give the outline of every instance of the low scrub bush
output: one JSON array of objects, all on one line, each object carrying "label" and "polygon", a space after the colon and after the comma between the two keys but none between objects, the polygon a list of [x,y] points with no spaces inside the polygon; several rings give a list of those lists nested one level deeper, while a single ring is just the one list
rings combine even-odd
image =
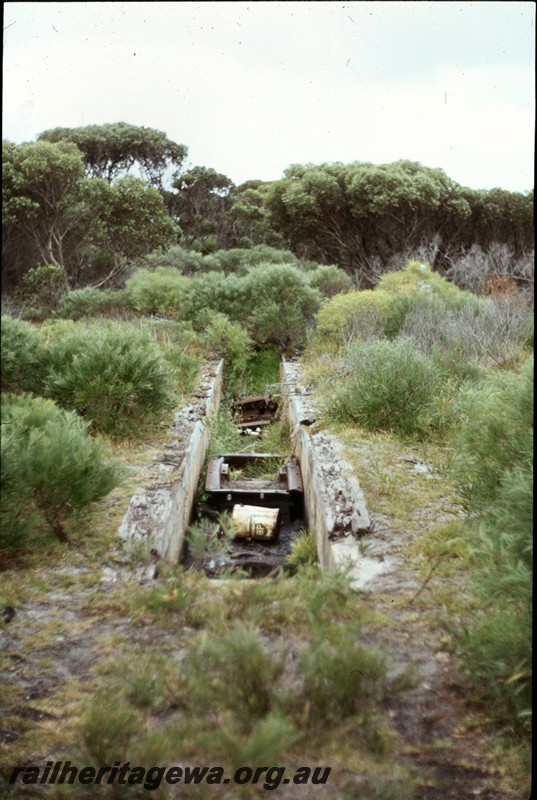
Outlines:
[{"label": "low scrub bush", "polygon": [[[194,678],[192,685],[192,704],[202,713],[207,713],[208,709],[216,707],[227,709],[235,714],[243,723],[248,724],[267,715],[272,709],[276,699],[276,681],[282,673],[284,666],[282,657],[272,657],[267,651],[267,647],[257,629],[236,622],[229,632],[219,637],[204,637],[190,658],[189,668]],[[195,680],[201,673],[204,677],[203,681]]]},{"label": "low scrub bush", "polygon": [[468,534],[475,563],[479,565],[473,576],[473,587],[481,609],[468,624],[454,632],[454,640],[475,692],[487,702],[490,715],[517,731],[529,730],[531,702],[531,617],[533,538],[533,360],[529,360],[518,373],[495,374],[479,388],[468,392],[463,403],[466,416],[455,440],[457,456],[454,466],[463,502],[472,516]]},{"label": "low scrub bush", "polygon": [[286,564],[291,572],[294,573],[300,568],[304,566],[311,566],[318,563],[318,559],[317,546],[315,534],[308,531],[302,531],[296,539],[292,543],[290,553],[286,560]]},{"label": "low scrub bush", "polygon": [[533,462],[533,357],[518,372],[493,373],[485,383],[470,388],[464,393],[460,404],[464,418],[454,441],[457,455],[454,465],[455,475],[466,509],[471,513],[482,513],[496,500],[506,474],[516,468],[529,469]]},{"label": "low scrub bush", "polygon": [[432,360],[418,352],[410,342],[402,340],[392,342],[379,340],[367,342],[356,342],[349,347],[346,362],[348,372],[330,399],[337,415],[344,419],[352,419],[369,430],[390,431],[405,436],[423,435],[427,430],[432,399],[440,388],[440,379],[438,371]]},{"label": "low scrub bush", "polygon": [[328,626],[317,630],[309,646],[301,655],[301,672],[304,682],[304,696],[311,705],[313,720],[319,724],[325,724],[352,716],[362,711],[383,693],[386,668],[384,657],[369,647],[365,647],[355,640],[357,632],[348,627]]},{"label": "low scrub bush", "polygon": [[128,310],[128,296],[124,290],[116,291],[106,291],[88,287],[67,292],[59,302],[55,311],[54,316],[58,318],[77,320],[85,317],[124,312]]},{"label": "low scrub bush", "polygon": [[248,314],[246,326],[257,343],[264,344],[273,344],[287,349],[300,348],[305,344],[307,330],[312,325],[314,315],[320,304],[320,296],[317,290],[311,287],[305,274],[291,264],[262,264],[250,270],[244,281]]},{"label": "low scrub bush", "polygon": [[108,493],[119,483],[121,476],[118,466],[106,459],[102,444],[87,435],[88,425],[81,422],[75,414],[58,408],[51,400],[23,395],[4,395],[2,406],[2,423],[4,430],[2,446],[2,477],[3,535],[12,543],[27,532],[17,511],[24,505],[30,517],[34,510],[61,541],[67,541],[66,522],[71,516]]},{"label": "low scrub bush", "polygon": [[208,353],[212,357],[223,357],[226,363],[227,379],[232,382],[244,373],[253,353],[253,342],[245,329],[240,323],[232,321],[222,313],[216,313],[210,315],[203,339]]},{"label": "low scrub bush", "polygon": [[150,334],[142,332],[131,326],[111,324],[104,327],[74,326],[71,332],[50,343],[47,356],[49,367],[46,379],[45,393],[64,408],[75,410],[80,415],[90,421],[95,429],[116,435],[122,435],[137,429],[157,413],[173,405],[173,373],[161,350]]},{"label": "low scrub bush", "polygon": [[319,265],[307,272],[308,281],[311,286],[319,291],[323,297],[329,298],[340,293],[349,291],[352,287],[352,279],[346,272],[334,265]]},{"label": "low scrub bush", "polygon": [[178,270],[168,267],[157,267],[152,271],[145,269],[137,269],[126,283],[126,292],[129,302],[135,310],[151,314],[176,315],[181,308],[183,298],[189,283],[188,279],[183,276]]},{"label": "low scrub bush", "polygon": [[404,270],[385,273],[374,290],[354,291],[336,295],[325,304],[317,316],[318,330],[322,337],[336,337],[344,341],[355,338],[366,340],[383,337],[392,339],[398,336],[403,329],[407,318],[415,308],[442,308],[444,317],[448,309],[452,312],[464,308],[478,309],[480,300],[469,293],[463,292],[431,270],[428,264],[411,261]]},{"label": "low scrub bush", "polygon": [[31,391],[35,392],[39,391],[42,369],[40,358],[40,339],[38,331],[29,323],[6,316],[2,316],[0,325],[1,337],[0,360],[1,370],[1,389],[8,392]]},{"label": "low scrub bush", "polygon": [[191,321],[196,330],[203,330],[207,322],[209,312],[226,314],[234,322],[243,322],[248,314],[248,306],[244,279],[234,275],[227,276],[222,272],[211,272],[206,275],[196,277],[190,280],[184,296],[181,311],[182,318]]}]

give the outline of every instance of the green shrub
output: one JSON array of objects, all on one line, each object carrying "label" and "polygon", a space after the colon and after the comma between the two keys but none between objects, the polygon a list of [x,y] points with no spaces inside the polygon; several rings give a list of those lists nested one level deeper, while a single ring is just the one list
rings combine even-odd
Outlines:
[{"label": "green shrub", "polygon": [[[263,717],[271,711],[276,697],[276,681],[283,671],[284,666],[282,658],[274,658],[267,653],[265,644],[258,630],[252,627],[247,627],[237,621],[229,632],[219,637],[204,636],[189,661],[190,674],[194,677],[191,696],[193,705],[201,713],[207,713],[208,709],[216,707],[225,708],[235,713],[240,720],[246,724]],[[199,680],[199,675],[203,675],[203,680]]]},{"label": "green shrub", "polygon": [[137,269],[126,283],[126,293],[130,303],[135,310],[147,313],[164,315],[177,314],[180,310],[184,294],[189,284],[188,279],[175,269],[168,267],[157,267],[152,271],[145,269]]},{"label": "green shrub", "polygon": [[232,380],[244,372],[253,353],[253,342],[245,329],[240,323],[231,321],[225,314],[215,313],[210,315],[203,339],[210,357],[221,357],[225,359],[228,380]]},{"label": "green shrub", "polygon": [[126,310],[128,303],[127,293],[123,291],[105,291],[88,287],[84,287],[67,293],[62,297],[57,306],[54,316],[60,318],[77,320],[81,318],[95,315],[109,311]]},{"label": "green shrub", "polygon": [[305,565],[310,566],[318,563],[318,558],[316,538],[315,534],[308,531],[302,531],[296,539],[292,543],[290,553],[286,560],[288,566],[292,572],[296,572],[301,567]]},{"label": "green shrub", "polygon": [[2,315],[0,324],[1,338],[0,358],[1,372],[1,391],[15,392],[20,391],[38,391],[41,383],[42,371],[40,359],[40,339],[38,331],[30,323]]},{"label": "green shrub", "polygon": [[300,348],[305,344],[307,330],[313,322],[313,317],[320,304],[320,294],[308,284],[307,276],[297,268],[289,264],[261,264],[251,269],[244,279],[244,283],[248,313],[246,325],[254,340],[261,344],[274,344],[287,349]]},{"label": "green shrub", "polygon": [[49,311],[55,307],[63,294],[68,290],[68,279],[64,268],[55,264],[43,264],[27,271],[23,276],[17,293],[24,301],[26,305],[35,307],[39,310]]},{"label": "green shrub", "polygon": [[337,295],[324,305],[317,316],[318,330],[322,337],[335,336],[342,340],[357,338],[366,340],[383,336],[393,340],[401,331],[407,317],[415,308],[429,303],[435,308],[448,309],[452,311],[468,307],[478,310],[481,301],[469,293],[462,291],[431,270],[429,265],[411,261],[403,271],[385,273],[374,290],[354,291]]},{"label": "green shrub", "polygon": [[319,291],[323,297],[329,298],[340,293],[349,291],[352,287],[352,279],[346,272],[334,265],[319,265],[307,272],[308,281],[311,286]]},{"label": "green shrub", "polygon": [[335,338],[341,342],[355,338],[366,340],[383,336],[391,305],[391,298],[387,293],[379,290],[367,290],[363,291],[353,291],[337,295],[324,304],[317,315],[317,327],[321,336]]},{"label": "green shrub", "polygon": [[301,673],[304,680],[304,693],[307,701],[311,704],[313,721],[324,724],[343,719],[364,711],[382,693],[386,674],[385,659],[377,652],[352,639],[358,634],[347,627],[328,626],[317,629],[309,646],[301,655]]},{"label": "green shrub", "polygon": [[439,374],[433,362],[418,352],[410,342],[400,340],[393,342],[378,340],[367,342],[356,342],[349,348],[347,358],[348,374],[341,383],[332,399],[336,413],[343,419],[351,419],[370,430],[391,431],[407,437],[427,432],[427,421],[432,399],[440,389]]},{"label": "green shrub", "polygon": [[466,509],[472,513],[482,512],[496,500],[507,472],[519,467],[528,468],[533,462],[533,357],[522,368],[518,374],[510,372],[492,374],[486,383],[468,389],[460,402],[464,418],[454,442],[458,458],[454,462],[455,475]]},{"label": "green shrub", "polygon": [[474,616],[469,624],[454,631],[455,645],[475,691],[487,704],[490,715],[516,731],[529,730],[531,702],[531,618],[533,539],[533,358],[517,373],[495,374],[478,389],[467,392],[463,404],[466,417],[455,440],[457,455],[454,467],[464,505],[473,517],[468,534],[476,565],[473,577],[473,588],[482,611]]},{"label": "green shrub", "polygon": [[14,539],[17,533],[16,511],[20,502],[27,502],[30,513],[34,507],[42,516],[49,527],[61,541],[68,541],[65,526],[67,518],[108,493],[120,482],[121,476],[118,466],[106,460],[102,444],[88,437],[86,424],[80,421],[74,413],[59,409],[52,401],[27,395],[5,395],[2,405],[2,424],[5,431],[2,452],[2,478],[7,477],[4,500],[12,528],[5,531],[7,537]]},{"label": "green shrub", "polygon": [[53,399],[62,407],[74,410],[80,415],[90,420],[94,428],[116,435],[121,435],[133,431],[157,413],[173,405],[172,386],[172,372],[153,336],[130,326],[112,324],[105,327],[78,327],[50,345],[48,356],[49,370],[47,374],[45,394]]},{"label": "green shrub", "polygon": [[203,330],[206,326],[209,314],[219,312],[226,315],[235,322],[242,322],[246,319],[249,310],[244,279],[234,275],[227,276],[222,272],[211,272],[205,275],[195,277],[190,280],[184,296],[180,315],[185,319],[191,321],[196,330]]}]

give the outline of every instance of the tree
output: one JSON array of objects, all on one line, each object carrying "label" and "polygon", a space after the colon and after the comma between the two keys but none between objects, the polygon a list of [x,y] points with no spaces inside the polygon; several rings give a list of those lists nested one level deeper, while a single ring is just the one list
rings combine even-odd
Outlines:
[{"label": "tree", "polygon": [[[10,282],[20,282],[21,275],[39,264],[48,264],[65,270],[69,284],[75,286],[94,281],[101,285],[120,272],[129,262],[161,246],[166,247],[175,242],[180,232],[167,213],[162,196],[158,190],[148,186],[140,179],[127,176],[109,184],[105,179],[84,178],[84,164],[81,153],[73,143],[62,141],[55,143],[40,141],[20,145],[4,142],[3,219],[3,248]],[[23,256],[18,251],[22,242]]]},{"label": "tree", "polygon": [[162,189],[166,176],[172,171],[172,178],[179,170],[187,153],[186,145],[178,144],[167,138],[166,134],[155,129],[119,122],[102,125],[92,125],[76,128],[54,128],[41,133],[37,139],[55,143],[65,141],[75,144],[82,152],[88,176],[102,178],[110,183],[136,166],[142,175],[153,186]]},{"label": "tree", "polygon": [[267,203],[267,199],[271,184],[260,181],[249,181],[235,188],[230,193],[230,204],[226,215],[226,219],[233,247],[253,247],[260,244],[265,244],[276,247],[282,247],[284,243],[284,237],[272,228],[271,223],[270,213]]},{"label": "tree", "polygon": [[75,145],[65,142],[54,144],[43,142],[15,145],[10,142],[3,142],[3,223],[4,249],[10,251],[17,240],[27,238],[26,250],[32,260],[26,267],[42,262],[65,267],[65,241],[71,231],[86,211],[77,199],[84,172],[83,158]]},{"label": "tree", "polygon": [[175,179],[173,185],[177,192],[167,194],[168,207],[172,217],[178,221],[182,229],[185,244],[206,254],[226,245],[223,241],[225,214],[229,204],[228,199],[233,183],[229,178],[213,169],[195,165],[187,172]]},{"label": "tree", "polygon": [[461,192],[461,187],[449,179],[441,169],[430,169],[410,161],[400,161],[392,164],[379,165],[357,162],[349,164],[293,165],[286,170],[284,179],[273,184],[268,199],[273,225],[286,236],[292,249],[303,257],[317,260],[323,263],[334,263],[355,274],[364,286],[374,285],[380,273],[392,255],[418,245],[437,234],[450,236],[470,214],[470,207]]},{"label": "tree", "polygon": [[158,248],[166,248],[176,243],[181,231],[167,213],[162,196],[158,190],[146,185],[142,180],[127,176],[110,185],[102,179],[86,181],[84,189],[86,202],[92,210],[95,226],[87,232],[85,247],[107,255],[112,270],[97,285],[103,285],[123,270],[127,264]]}]

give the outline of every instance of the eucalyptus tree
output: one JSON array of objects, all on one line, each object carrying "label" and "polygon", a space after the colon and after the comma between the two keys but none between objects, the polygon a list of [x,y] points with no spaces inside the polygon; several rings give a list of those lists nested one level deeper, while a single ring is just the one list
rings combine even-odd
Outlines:
[{"label": "eucalyptus tree", "polygon": [[59,127],[45,131],[39,135],[38,140],[56,143],[66,141],[75,144],[82,153],[88,176],[102,178],[110,183],[119,177],[128,173],[134,168],[138,170],[140,175],[152,185],[160,189],[179,172],[187,153],[187,147],[170,140],[164,132],[151,128],[119,122],[101,125],[92,125],[74,128]]}]

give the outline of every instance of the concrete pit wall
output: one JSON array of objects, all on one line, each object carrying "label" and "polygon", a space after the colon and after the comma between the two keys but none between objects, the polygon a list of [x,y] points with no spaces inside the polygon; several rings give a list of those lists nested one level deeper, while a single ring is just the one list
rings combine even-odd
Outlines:
[{"label": "concrete pit wall", "polygon": [[224,360],[217,363],[207,363],[202,368],[197,388],[186,405],[177,414],[170,429],[170,437],[163,452],[155,459],[150,471],[150,486],[138,489],[132,498],[118,532],[119,537],[127,543],[143,542],[157,555],[170,562],[177,562],[182,552],[185,534],[190,522],[200,476],[210,441],[209,417],[219,408],[222,393]]},{"label": "concrete pit wall", "polygon": [[358,537],[370,530],[370,521],[362,490],[352,471],[351,465],[342,457],[342,446],[336,437],[317,430],[315,424],[318,413],[310,395],[303,385],[299,363],[283,360],[281,370],[282,396],[284,400],[284,411],[290,423],[293,453],[300,461],[304,490],[306,520],[309,530],[316,533],[318,558],[322,569],[332,571],[349,564],[355,574],[360,571],[361,556]]}]

